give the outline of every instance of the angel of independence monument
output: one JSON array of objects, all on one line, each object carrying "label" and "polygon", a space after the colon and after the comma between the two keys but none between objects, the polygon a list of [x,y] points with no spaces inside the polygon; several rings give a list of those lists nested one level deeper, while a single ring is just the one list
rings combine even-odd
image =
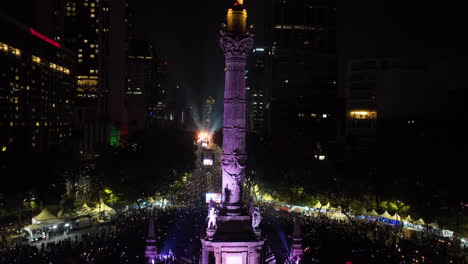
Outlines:
[{"label": "angel of independence monument", "polygon": [[219,208],[215,208],[212,202],[209,207],[209,219],[205,238],[201,239],[203,249],[202,253],[201,264],[261,264],[261,252],[264,241],[261,237],[259,226],[261,218],[258,208],[251,208],[247,209],[243,207],[242,199],[243,185],[245,177],[245,165],[247,160],[246,145],[246,110],[245,75],[246,59],[253,47],[254,36],[252,32],[247,29],[247,11],[243,5],[243,1],[237,0],[233,7],[228,10],[227,17],[227,23],[221,32],[220,45],[224,53],[226,66],[224,101],[223,150],[221,159],[222,177],[222,193],[223,199],[222,204]]}]

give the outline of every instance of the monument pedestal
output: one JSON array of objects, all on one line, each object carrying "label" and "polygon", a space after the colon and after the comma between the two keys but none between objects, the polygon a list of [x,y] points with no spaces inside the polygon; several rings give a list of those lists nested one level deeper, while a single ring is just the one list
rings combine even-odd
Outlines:
[{"label": "monument pedestal", "polygon": [[261,250],[264,243],[263,239],[256,235],[259,234],[252,229],[250,216],[219,216],[217,219],[217,227],[216,231],[210,240],[206,239],[201,239],[203,251],[202,253],[201,264],[261,264]]}]

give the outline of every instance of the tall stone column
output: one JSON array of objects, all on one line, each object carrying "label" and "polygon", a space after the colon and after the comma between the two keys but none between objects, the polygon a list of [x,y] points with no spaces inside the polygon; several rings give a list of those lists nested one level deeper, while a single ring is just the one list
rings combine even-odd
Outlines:
[{"label": "tall stone column", "polygon": [[[201,240],[204,249],[203,253],[202,264],[206,264],[210,261],[209,257],[210,251],[214,252],[215,264],[229,264],[233,263],[254,264],[262,264],[259,252],[265,242],[258,234],[259,215],[251,216],[242,210],[242,188],[245,177],[245,168],[247,159],[246,146],[246,104],[245,77],[246,59],[253,46],[254,35],[247,30],[247,10],[243,7],[243,0],[237,0],[227,13],[227,23],[221,32],[220,45],[224,53],[226,66],[224,100],[223,149],[221,156],[223,204],[219,215],[215,219],[211,218],[207,230],[207,236]],[[211,227],[215,220],[215,230]]]},{"label": "tall stone column", "polygon": [[227,31],[221,31],[220,45],[224,52],[226,67],[224,99],[223,147],[222,160],[222,183],[223,205],[226,210],[224,214],[231,215],[241,215],[241,210],[242,188],[245,177],[244,173],[247,156],[245,144],[246,130],[246,109],[245,76],[246,58],[253,47],[254,35],[248,32],[239,32],[234,29],[230,31],[228,26]]}]

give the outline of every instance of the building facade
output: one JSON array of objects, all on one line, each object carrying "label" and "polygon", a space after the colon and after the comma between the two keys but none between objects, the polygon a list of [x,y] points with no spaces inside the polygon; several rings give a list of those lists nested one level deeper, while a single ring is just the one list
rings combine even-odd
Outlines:
[{"label": "building facade", "polygon": [[338,97],[337,80],[336,33],[336,10],[334,1],[306,0],[276,0],[267,2],[265,11],[267,15],[266,26],[265,68],[267,77],[264,84],[266,136],[275,148],[287,151],[294,145],[297,152],[305,153],[306,158],[314,157],[314,150],[318,145],[325,150],[337,140],[343,105]]},{"label": "building facade", "polygon": [[56,6],[57,21],[63,21],[63,33],[62,38],[65,45],[75,52],[77,64],[75,80],[76,91],[75,128],[80,133],[80,150],[89,153],[94,153],[99,146],[113,145],[118,146],[122,143],[121,140],[128,132],[127,112],[124,106],[124,95],[126,84],[126,61],[128,20],[127,5],[126,1],[111,1],[89,0],[85,1],[67,0],[62,4]]},{"label": "building facade", "polygon": [[265,116],[266,96],[265,98],[266,81],[265,60],[266,56],[265,49],[260,47],[254,48],[248,62],[246,76],[246,89],[248,108],[247,126],[250,133],[254,133],[262,138],[265,134]]},{"label": "building facade", "polygon": [[166,103],[164,93],[158,81],[157,64],[158,60],[155,56],[152,45],[144,41],[136,40],[130,42],[128,57],[128,82],[125,99],[128,110],[129,126],[129,133],[131,134],[136,131],[142,130],[146,127],[151,126],[153,119],[164,119],[164,108],[160,106]]},{"label": "building facade", "polygon": [[0,114],[0,147],[2,152],[38,152],[59,151],[65,149],[71,142],[73,124],[74,84],[74,54],[52,39],[52,36],[47,36],[33,28],[4,14],[0,14],[0,26],[2,30],[2,36],[0,40]]}]

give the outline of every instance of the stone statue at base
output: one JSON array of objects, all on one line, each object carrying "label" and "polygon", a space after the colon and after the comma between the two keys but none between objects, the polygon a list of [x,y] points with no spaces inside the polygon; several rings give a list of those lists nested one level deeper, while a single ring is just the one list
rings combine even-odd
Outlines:
[{"label": "stone statue at base", "polygon": [[210,210],[208,218],[208,224],[207,229],[215,230],[217,227],[216,223],[217,213],[215,208],[213,206]]},{"label": "stone statue at base", "polygon": [[261,219],[260,209],[257,207],[256,206],[253,210],[252,217],[252,227],[254,230],[258,229],[259,225],[260,225]]}]

